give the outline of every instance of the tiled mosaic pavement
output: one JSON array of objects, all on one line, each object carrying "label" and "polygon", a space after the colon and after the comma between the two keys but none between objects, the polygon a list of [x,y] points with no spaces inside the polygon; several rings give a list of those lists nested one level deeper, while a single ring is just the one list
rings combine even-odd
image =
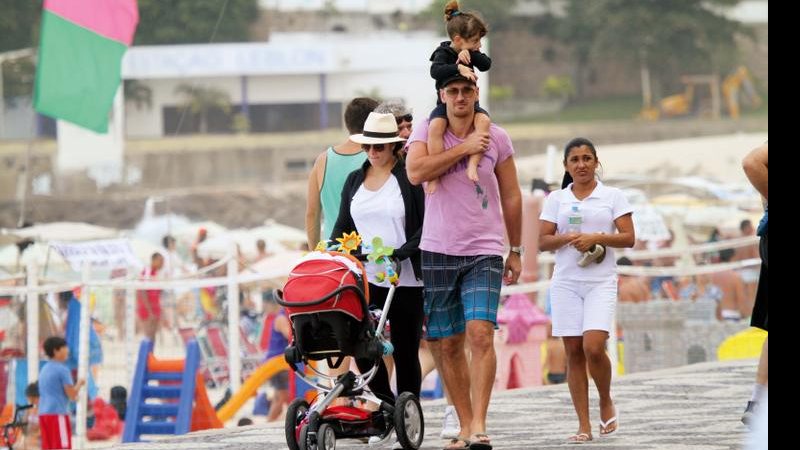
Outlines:
[{"label": "tiled mosaic pavement", "polygon": [[[596,392],[590,383],[591,415],[595,432],[594,441],[584,444],[581,448],[628,449],[683,449],[702,450],[742,448],[747,429],[740,422],[742,410],[749,397],[755,372],[756,361],[695,364],[678,368],[628,375],[615,380],[612,390],[620,412],[620,428],[616,435],[602,438],[598,436],[599,411]],[[566,385],[496,392],[490,405],[488,430],[495,449],[545,449],[568,446],[565,438],[576,431],[577,424]],[[116,445],[114,449],[159,450],[205,449],[226,450],[278,449],[286,448],[282,424],[260,425],[203,432],[147,443]],[[438,437],[444,409],[442,400],[423,402],[426,424],[426,436],[422,449],[442,449],[444,442]],[[336,449],[351,450],[389,447],[370,447],[355,440],[339,440]]]}]

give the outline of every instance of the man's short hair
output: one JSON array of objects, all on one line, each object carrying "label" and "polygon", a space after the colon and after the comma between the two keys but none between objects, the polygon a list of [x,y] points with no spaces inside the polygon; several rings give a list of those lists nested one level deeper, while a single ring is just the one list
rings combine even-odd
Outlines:
[{"label": "man's short hair", "polygon": [[47,338],[44,342],[43,346],[46,354],[49,358],[53,358],[55,356],[55,352],[64,347],[68,345],[65,339],[59,336],[52,336]]},{"label": "man's short hair", "polygon": [[354,99],[347,105],[344,116],[345,125],[351,135],[362,133],[364,124],[370,112],[371,112],[378,106],[378,102],[372,98],[364,97],[359,97]]}]

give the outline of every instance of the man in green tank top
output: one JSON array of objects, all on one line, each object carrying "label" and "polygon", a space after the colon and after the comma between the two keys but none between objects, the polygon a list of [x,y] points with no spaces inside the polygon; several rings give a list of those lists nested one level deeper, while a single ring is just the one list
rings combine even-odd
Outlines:
[{"label": "man in green tank top", "polygon": [[[336,146],[329,147],[317,157],[308,179],[307,203],[305,225],[309,249],[313,250],[321,238],[326,239],[333,228],[338,215],[341,199],[341,192],[347,176],[354,170],[361,167],[366,158],[359,144],[348,140]],[[363,126],[368,114],[374,110],[378,102],[370,98],[360,97],[352,100],[345,109],[344,120],[350,135],[358,134],[363,132]],[[320,211],[325,225],[320,231]]]}]

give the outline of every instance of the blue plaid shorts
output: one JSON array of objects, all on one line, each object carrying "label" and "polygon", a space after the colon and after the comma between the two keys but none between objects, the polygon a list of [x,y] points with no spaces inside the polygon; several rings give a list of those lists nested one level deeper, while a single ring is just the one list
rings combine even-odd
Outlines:
[{"label": "blue plaid shorts", "polygon": [[427,339],[434,340],[464,333],[467,320],[483,320],[491,322],[496,325],[497,313],[502,283],[503,259],[499,256],[451,256],[432,252],[422,251],[422,267],[424,286],[424,310],[427,327]]}]

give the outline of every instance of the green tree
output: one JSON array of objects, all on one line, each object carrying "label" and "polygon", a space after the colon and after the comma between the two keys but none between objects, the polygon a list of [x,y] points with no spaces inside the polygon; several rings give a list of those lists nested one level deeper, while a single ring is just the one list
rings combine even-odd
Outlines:
[{"label": "green tree", "polygon": [[38,40],[38,35],[40,26],[41,2],[28,0],[24,1],[14,0],[0,0],[0,52],[23,49],[33,47]]},{"label": "green tree", "polygon": [[219,25],[212,42],[234,42],[249,41],[249,26],[259,18],[258,0],[229,0],[225,2],[217,0],[138,0],[140,19],[135,38],[135,45],[142,45],[205,43],[211,42],[215,27],[219,18]]},{"label": "green tree", "polygon": [[[721,70],[727,71],[734,61],[723,59],[735,54],[735,35],[740,32],[744,33],[744,27],[739,23],[726,18],[719,9],[734,6],[739,0],[708,0],[701,2],[694,0],[675,0],[667,2],[655,0],[596,0],[586,7],[593,9],[601,17],[605,14],[606,24],[597,27],[596,41],[599,52],[613,55],[638,64],[644,77],[653,76],[656,86],[668,84],[679,78],[681,74],[694,72],[719,74]],[[651,93],[643,91],[643,98],[651,98]]]},{"label": "green tree", "polygon": [[[40,28],[41,2],[34,1],[0,0],[0,53],[36,47]],[[2,69],[3,97],[10,98],[31,94],[35,69],[32,57],[4,60],[0,56],[0,71]]]},{"label": "green tree", "polygon": [[[520,0],[494,0],[490,1],[468,0],[459,0],[459,8],[464,11],[472,10],[476,11],[487,21],[491,35],[492,30],[501,30],[508,27],[514,16],[514,9]],[[444,8],[448,0],[434,0],[421,14],[440,23],[444,22]]]},{"label": "green tree", "polygon": [[152,107],[152,97],[153,93],[151,88],[144,83],[137,80],[124,80],[124,98],[126,102],[131,103],[139,110],[146,108],[149,109]]},{"label": "green tree", "polygon": [[212,110],[217,109],[221,110],[227,114],[230,114],[232,109],[230,96],[224,91],[218,88],[181,84],[176,87],[175,92],[185,98],[180,107],[187,109],[190,114],[199,118],[199,132],[203,134],[207,133],[208,129],[208,115]]},{"label": "green tree", "polygon": [[558,17],[551,12],[534,18],[532,22],[532,30],[534,34],[543,35],[565,44],[569,48],[573,64],[573,70],[572,77],[574,81],[576,98],[582,98],[585,90],[584,86],[585,74],[589,67],[595,43],[597,28],[600,24],[597,18],[592,16],[585,6],[585,2],[578,0],[570,0],[564,6],[564,17]]},{"label": "green tree", "polygon": [[[674,84],[683,73],[725,73],[736,64],[736,35],[752,36],[751,32],[740,23],[726,17],[722,11],[737,4],[740,0],[567,0],[564,17],[548,16],[549,22],[540,23],[540,32],[554,37],[572,48],[578,95],[583,92],[583,72],[592,59],[606,58],[627,63],[647,77],[652,76],[655,87]],[[651,92],[643,92],[643,98],[649,99]]]}]

